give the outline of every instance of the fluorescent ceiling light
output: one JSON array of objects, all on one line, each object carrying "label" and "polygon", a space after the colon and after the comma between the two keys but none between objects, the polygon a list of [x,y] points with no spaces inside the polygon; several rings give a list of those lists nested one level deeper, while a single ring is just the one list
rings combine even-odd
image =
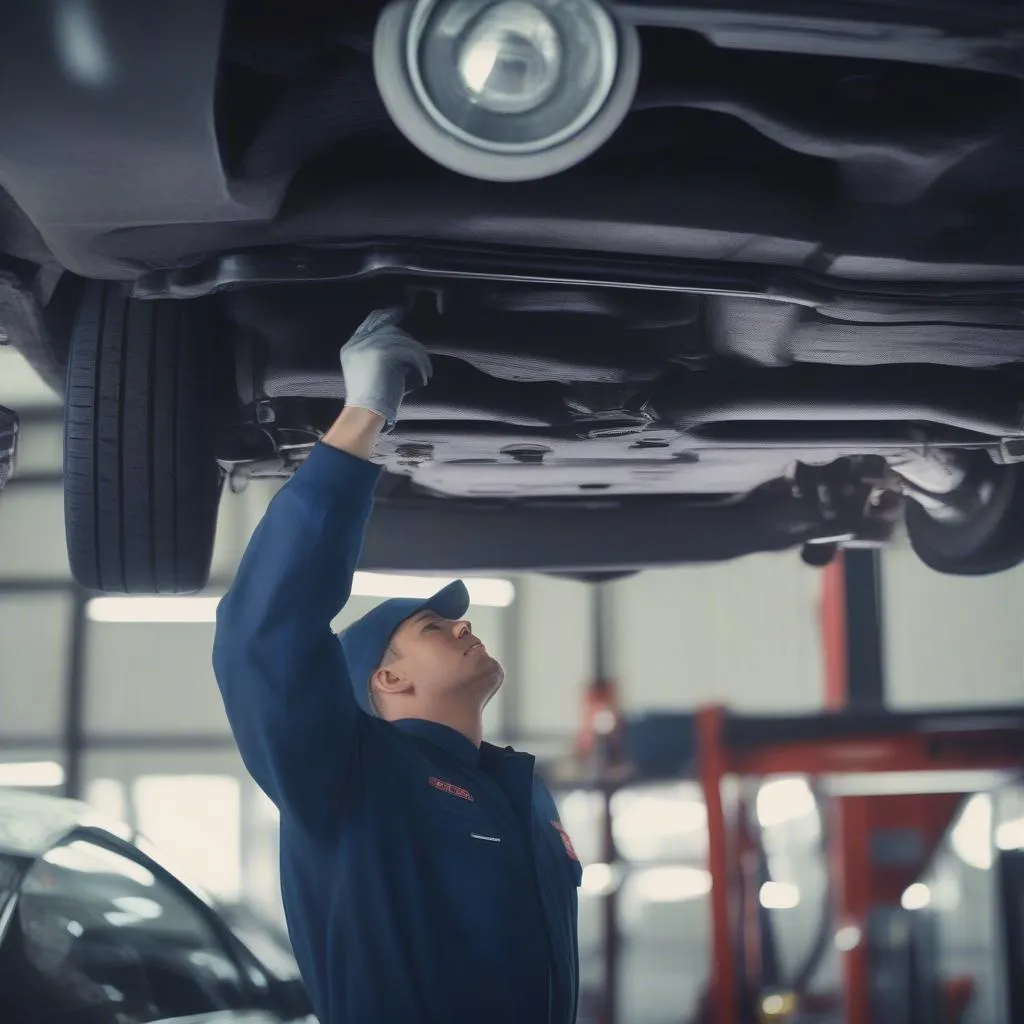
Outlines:
[{"label": "fluorescent ceiling light", "polygon": [[769,881],[764,883],[761,887],[759,897],[761,905],[766,909],[785,910],[796,908],[800,902],[800,893],[798,887],[793,884]]},{"label": "fluorescent ceiling light", "polygon": [[590,863],[584,867],[581,887],[588,895],[597,896],[607,895],[617,888],[619,881],[618,873],[613,866],[606,863]]},{"label": "fluorescent ceiling light", "polygon": [[800,777],[774,779],[761,785],[756,798],[756,813],[761,826],[766,828],[776,826],[814,814],[817,808],[814,794],[806,780]]},{"label": "fluorescent ceiling light", "polygon": [[[450,581],[450,577],[423,576],[378,573],[357,571],[354,576],[352,591],[353,596],[386,598],[399,597],[428,598]],[[514,585],[509,580],[497,578],[469,577],[465,581],[473,606],[507,607],[513,602],[515,595]]]},{"label": "fluorescent ceiling light", "polygon": [[985,769],[963,769],[942,771],[872,772],[841,774],[827,778],[827,789],[830,796],[918,795],[942,793],[969,793],[974,794],[993,789],[1005,783],[1005,771]]},{"label": "fluorescent ceiling light", "polygon": [[657,861],[680,858],[688,851],[702,849],[706,844],[707,814],[705,805],[699,795],[678,787],[671,789],[659,788],[655,790],[621,791],[615,794],[612,801],[613,824],[616,842],[623,857],[633,861]]},{"label": "fluorescent ceiling light", "polygon": [[[152,623],[165,624],[214,623],[221,595],[164,596],[133,595],[96,597],[87,601],[86,614],[90,621],[109,623]],[[352,590],[352,596],[383,598],[400,597],[429,598],[447,582],[449,578],[365,572],[355,572]],[[514,601],[515,589],[511,581],[499,578],[470,578],[465,580],[472,605],[479,607],[508,607]]]},{"label": "fluorescent ceiling light", "polygon": [[37,761],[39,762],[0,763],[0,786],[42,788],[62,786],[65,778],[63,767],[59,763],[52,761]]},{"label": "fluorescent ceiling light", "polygon": [[992,867],[994,852],[992,846],[993,809],[991,796],[986,793],[978,793],[971,797],[964,806],[958,821],[953,827],[950,834],[950,840],[953,850],[965,864],[979,870],[988,870]]},{"label": "fluorescent ceiling light", "polygon": [[710,873],[704,869],[686,866],[658,866],[638,870],[634,874],[635,897],[638,902],[659,903],[683,902],[699,898],[710,893],[712,884]]},{"label": "fluorescent ceiling light", "polygon": [[178,596],[172,597],[148,596],[106,596],[89,599],[86,606],[86,615],[91,621],[109,623],[213,623],[215,619],[220,596]]},{"label": "fluorescent ceiling light", "polygon": [[902,908],[909,911],[916,911],[926,908],[931,902],[931,891],[926,884],[918,882],[911,885],[902,893],[901,902]]},{"label": "fluorescent ceiling light", "polygon": [[1005,851],[1024,849],[1024,817],[1008,821],[999,825],[996,830],[996,844],[999,849]]}]

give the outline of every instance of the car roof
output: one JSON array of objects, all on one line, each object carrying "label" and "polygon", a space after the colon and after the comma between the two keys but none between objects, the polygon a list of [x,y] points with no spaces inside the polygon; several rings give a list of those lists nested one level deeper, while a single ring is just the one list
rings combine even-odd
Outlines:
[{"label": "car roof", "polygon": [[40,794],[28,791],[0,787],[0,853],[31,858],[37,857],[77,827],[86,825],[101,828],[123,838],[130,838],[131,831],[119,822],[102,819],[89,805],[81,801]]}]

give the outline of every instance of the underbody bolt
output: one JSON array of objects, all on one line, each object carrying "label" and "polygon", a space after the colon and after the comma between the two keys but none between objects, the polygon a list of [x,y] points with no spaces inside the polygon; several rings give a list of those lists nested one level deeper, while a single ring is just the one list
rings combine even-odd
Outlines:
[{"label": "underbody bolt", "polygon": [[429,460],[433,455],[433,446],[425,443],[404,443],[397,446],[394,453],[400,458],[408,461],[412,464],[416,464],[417,462]]}]

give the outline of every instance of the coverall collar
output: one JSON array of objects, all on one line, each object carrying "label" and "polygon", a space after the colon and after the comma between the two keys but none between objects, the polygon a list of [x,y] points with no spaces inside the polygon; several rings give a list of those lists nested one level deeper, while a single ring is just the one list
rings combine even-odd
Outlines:
[{"label": "coverall collar", "polygon": [[416,719],[403,719],[392,722],[394,726],[404,732],[418,736],[435,744],[468,765],[476,767],[480,762],[481,752],[472,741],[451,727],[431,721]]}]

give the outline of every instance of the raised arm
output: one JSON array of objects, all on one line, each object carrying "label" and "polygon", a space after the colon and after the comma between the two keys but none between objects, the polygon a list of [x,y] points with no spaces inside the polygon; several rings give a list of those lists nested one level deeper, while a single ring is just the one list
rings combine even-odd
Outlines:
[{"label": "raised arm", "polygon": [[213,657],[214,669],[233,733],[248,771],[281,811],[313,834],[326,834],[335,825],[342,808],[345,782],[363,715],[356,704],[342,651],[329,625],[349,598],[379,470],[368,461],[383,425],[395,417],[410,367],[424,380],[429,373],[429,361],[417,342],[379,320],[370,331],[358,332],[341,353],[349,401],[341,415],[294,476],[276,495],[249,543],[231,588],[220,603]]}]

